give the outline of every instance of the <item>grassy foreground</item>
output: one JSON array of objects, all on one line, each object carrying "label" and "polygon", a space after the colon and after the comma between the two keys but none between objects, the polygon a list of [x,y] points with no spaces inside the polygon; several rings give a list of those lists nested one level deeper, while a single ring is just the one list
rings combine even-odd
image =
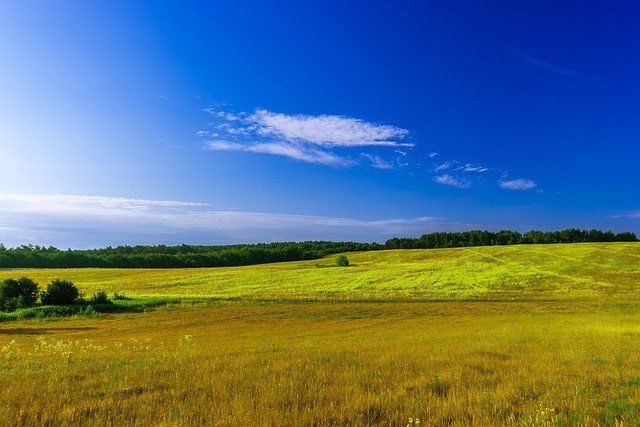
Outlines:
[{"label": "grassy foreground", "polygon": [[[348,254],[355,267],[322,269],[315,264],[329,265],[333,260],[216,270],[171,270],[151,271],[77,270],[24,272],[34,278],[68,277],[86,292],[102,289],[139,295],[198,295],[200,303],[189,300],[140,313],[111,314],[93,318],[70,318],[0,323],[0,425],[415,425],[418,418],[421,425],[634,425],[640,424],[640,299],[638,292],[640,249],[639,244],[590,244]],[[11,278],[22,272],[2,271]]]}]

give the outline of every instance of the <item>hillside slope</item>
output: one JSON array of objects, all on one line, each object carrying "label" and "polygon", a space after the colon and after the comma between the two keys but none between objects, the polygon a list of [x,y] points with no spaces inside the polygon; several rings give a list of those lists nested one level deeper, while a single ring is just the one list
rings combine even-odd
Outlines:
[{"label": "hillside slope", "polygon": [[25,275],[34,278],[43,287],[50,279],[59,277],[71,280],[87,295],[99,290],[137,295],[166,295],[188,297],[208,297],[228,299],[275,300],[380,300],[504,299],[535,298],[569,299],[585,297],[612,296],[630,298],[640,297],[640,243],[584,243],[580,244],[527,245],[421,250],[390,250],[347,254],[352,265],[348,267],[333,267],[334,257],[311,261],[279,263],[241,267],[189,269],[30,269],[0,270],[0,279]]}]

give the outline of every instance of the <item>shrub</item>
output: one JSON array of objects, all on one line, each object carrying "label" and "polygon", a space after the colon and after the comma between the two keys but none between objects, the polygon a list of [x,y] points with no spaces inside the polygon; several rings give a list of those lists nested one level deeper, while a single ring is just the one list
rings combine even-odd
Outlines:
[{"label": "shrub", "polygon": [[73,282],[66,280],[54,279],[48,284],[47,289],[41,296],[42,305],[67,305],[72,304],[78,301],[80,294]]},{"label": "shrub", "polygon": [[344,255],[338,255],[335,260],[335,264],[338,266],[349,266],[350,263],[349,262],[348,258]]},{"label": "shrub", "polygon": [[124,293],[120,294],[119,294],[116,292],[114,292],[113,297],[114,300],[131,300],[131,298],[127,297]]},{"label": "shrub", "polygon": [[6,279],[0,282],[0,310],[11,311],[21,308],[32,307],[36,302],[38,297],[39,291],[37,283],[28,277],[22,277],[17,280],[13,279]]},{"label": "shrub", "polygon": [[112,303],[109,299],[107,293],[103,291],[99,291],[93,295],[89,300],[90,303],[95,305],[96,304],[112,304]]},{"label": "shrub", "polygon": [[92,305],[88,305],[84,310],[82,309],[79,310],[78,314],[81,315],[88,317],[97,317],[99,313],[94,309]]}]

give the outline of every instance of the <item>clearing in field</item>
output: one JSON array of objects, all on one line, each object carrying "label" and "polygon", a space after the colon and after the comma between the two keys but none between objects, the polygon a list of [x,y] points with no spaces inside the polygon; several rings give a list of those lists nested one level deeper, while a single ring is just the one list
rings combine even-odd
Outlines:
[{"label": "clearing in field", "polygon": [[73,280],[86,294],[99,290],[123,293],[135,299],[170,297],[178,302],[144,312],[58,319],[25,320],[0,323],[0,368],[3,390],[0,400],[0,420],[7,425],[55,424],[60,425],[122,424],[165,425],[401,425],[425,425],[634,425],[640,422],[640,244],[623,243],[385,251],[349,254],[350,267],[330,267],[334,259],[233,268],[190,270],[1,270],[0,278],[27,275],[42,283],[56,277]]}]

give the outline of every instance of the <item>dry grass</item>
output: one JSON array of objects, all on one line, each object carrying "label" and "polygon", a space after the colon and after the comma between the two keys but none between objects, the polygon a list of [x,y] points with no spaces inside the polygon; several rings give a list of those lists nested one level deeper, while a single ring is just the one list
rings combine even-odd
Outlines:
[{"label": "dry grass", "polygon": [[637,302],[621,304],[586,300],[582,302],[466,302],[270,303],[230,302],[166,307],[139,314],[110,315],[95,319],[64,319],[53,321],[25,321],[0,324],[0,425],[406,425],[420,418],[421,425],[637,425],[640,420],[640,326]]},{"label": "dry grass", "polygon": [[233,268],[166,270],[3,270],[0,279],[28,274],[43,285],[56,276],[74,281],[87,296],[100,289],[135,296],[180,296],[184,302],[135,314],[103,315],[99,317],[0,322],[0,425],[417,425],[472,425],[571,426],[640,425],[640,244],[624,243],[446,249],[427,251],[388,251],[348,254],[353,267],[328,268],[334,259]]}]

